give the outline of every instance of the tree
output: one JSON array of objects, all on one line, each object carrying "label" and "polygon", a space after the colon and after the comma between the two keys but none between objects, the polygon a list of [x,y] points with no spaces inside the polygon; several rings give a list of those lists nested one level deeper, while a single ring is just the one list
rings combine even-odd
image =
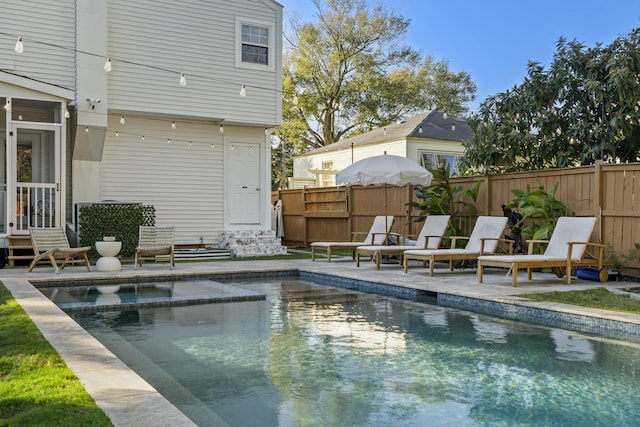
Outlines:
[{"label": "tree", "polygon": [[475,98],[475,85],[466,72],[452,73],[446,61],[437,61],[430,57],[422,58],[420,53],[399,43],[410,23],[409,19],[387,11],[380,6],[368,9],[364,0],[314,0],[317,22],[293,25],[293,34],[289,39],[292,47],[283,59],[283,125],[277,133],[294,135],[299,152],[328,145],[346,136],[370,130],[399,120],[428,109],[442,109],[456,115],[466,111],[466,103]]},{"label": "tree", "polygon": [[618,38],[608,46],[597,45],[591,49],[576,41],[569,42],[563,38],[558,41],[553,60],[548,70],[536,62],[529,62],[527,76],[521,85],[486,99],[480,106],[478,114],[468,122],[475,135],[467,145],[461,166],[473,172],[508,172],[572,166],[578,164],[591,164],[599,159],[609,162],[637,161],[640,155],[640,84],[640,28],[636,28],[627,35]]}]

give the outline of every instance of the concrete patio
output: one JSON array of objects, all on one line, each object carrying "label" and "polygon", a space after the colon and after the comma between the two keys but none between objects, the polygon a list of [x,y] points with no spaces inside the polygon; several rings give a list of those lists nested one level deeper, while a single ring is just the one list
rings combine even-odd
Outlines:
[{"label": "concrete patio", "polygon": [[[241,273],[297,270],[314,273],[333,275],[355,280],[369,281],[433,292],[517,305],[526,305],[555,311],[589,316],[640,325],[640,315],[635,315],[526,300],[516,295],[524,293],[587,289],[605,286],[613,290],[635,285],[633,283],[617,282],[602,283],[575,279],[568,287],[564,280],[550,274],[536,273],[532,281],[528,281],[525,273],[521,273],[518,288],[513,288],[505,270],[489,269],[485,271],[485,283],[478,284],[474,269],[461,269],[451,272],[444,265],[438,265],[434,277],[429,277],[426,269],[416,262],[406,275],[399,264],[384,264],[378,272],[374,263],[363,262],[358,269],[351,258],[333,258],[330,263],[321,257],[314,262],[310,260],[291,260],[192,262],[180,262],[173,271],[164,263],[155,264],[149,263],[136,271],[131,264],[124,264],[121,272],[89,272],[83,267],[67,267],[57,276],[50,266],[40,266],[30,273],[23,267],[0,270],[0,279],[9,290],[100,406],[116,426],[150,425],[163,426],[180,426],[195,425],[137,374],[130,369],[33,286],[30,281],[86,280],[148,278],[187,275],[192,276],[227,273]],[[212,419],[212,425],[225,425],[221,419]]]}]

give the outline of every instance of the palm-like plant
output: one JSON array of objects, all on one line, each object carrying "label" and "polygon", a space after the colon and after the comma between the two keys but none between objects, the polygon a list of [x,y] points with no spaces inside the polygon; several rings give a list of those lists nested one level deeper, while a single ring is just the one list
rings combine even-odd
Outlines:
[{"label": "palm-like plant", "polygon": [[432,184],[419,188],[415,193],[420,202],[412,202],[408,204],[421,212],[416,221],[423,222],[428,215],[450,215],[451,217],[448,229],[445,235],[449,236],[462,235],[463,231],[461,226],[464,219],[475,219],[478,215],[477,200],[481,182],[477,182],[472,188],[466,190],[460,185],[453,186],[450,181],[451,171],[448,166],[441,166],[434,169],[429,169],[434,178]]},{"label": "palm-like plant", "polygon": [[568,214],[568,209],[566,205],[555,198],[555,196],[558,186],[557,182],[548,192],[544,190],[544,186],[541,185],[532,190],[528,186],[526,190],[513,189],[514,198],[511,204],[505,206],[510,209],[516,209],[521,213],[522,217],[515,226],[520,229],[522,234],[525,239],[543,240],[548,240],[553,232],[558,218]]}]

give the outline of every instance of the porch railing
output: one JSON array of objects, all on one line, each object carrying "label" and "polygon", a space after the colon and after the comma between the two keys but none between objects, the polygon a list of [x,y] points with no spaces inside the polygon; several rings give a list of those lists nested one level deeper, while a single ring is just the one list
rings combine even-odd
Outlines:
[{"label": "porch railing", "polygon": [[55,227],[57,223],[56,218],[56,184],[44,183],[17,183],[16,190],[16,202],[15,211],[16,217],[14,227],[15,231],[27,231],[29,226],[36,227]]}]

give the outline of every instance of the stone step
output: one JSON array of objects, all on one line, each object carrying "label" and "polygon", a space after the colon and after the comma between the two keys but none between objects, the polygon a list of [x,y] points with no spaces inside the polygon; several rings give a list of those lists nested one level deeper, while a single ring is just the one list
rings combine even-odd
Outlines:
[{"label": "stone step", "polygon": [[281,244],[281,239],[276,236],[275,231],[271,230],[223,230],[220,235],[219,247],[229,249],[234,257],[247,257],[264,256],[285,255],[287,252],[287,248]]},{"label": "stone step", "polygon": [[245,257],[270,256],[283,255],[287,255],[287,247],[280,245],[239,245],[241,246],[230,247],[231,251],[234,257],[242,258]]}]

